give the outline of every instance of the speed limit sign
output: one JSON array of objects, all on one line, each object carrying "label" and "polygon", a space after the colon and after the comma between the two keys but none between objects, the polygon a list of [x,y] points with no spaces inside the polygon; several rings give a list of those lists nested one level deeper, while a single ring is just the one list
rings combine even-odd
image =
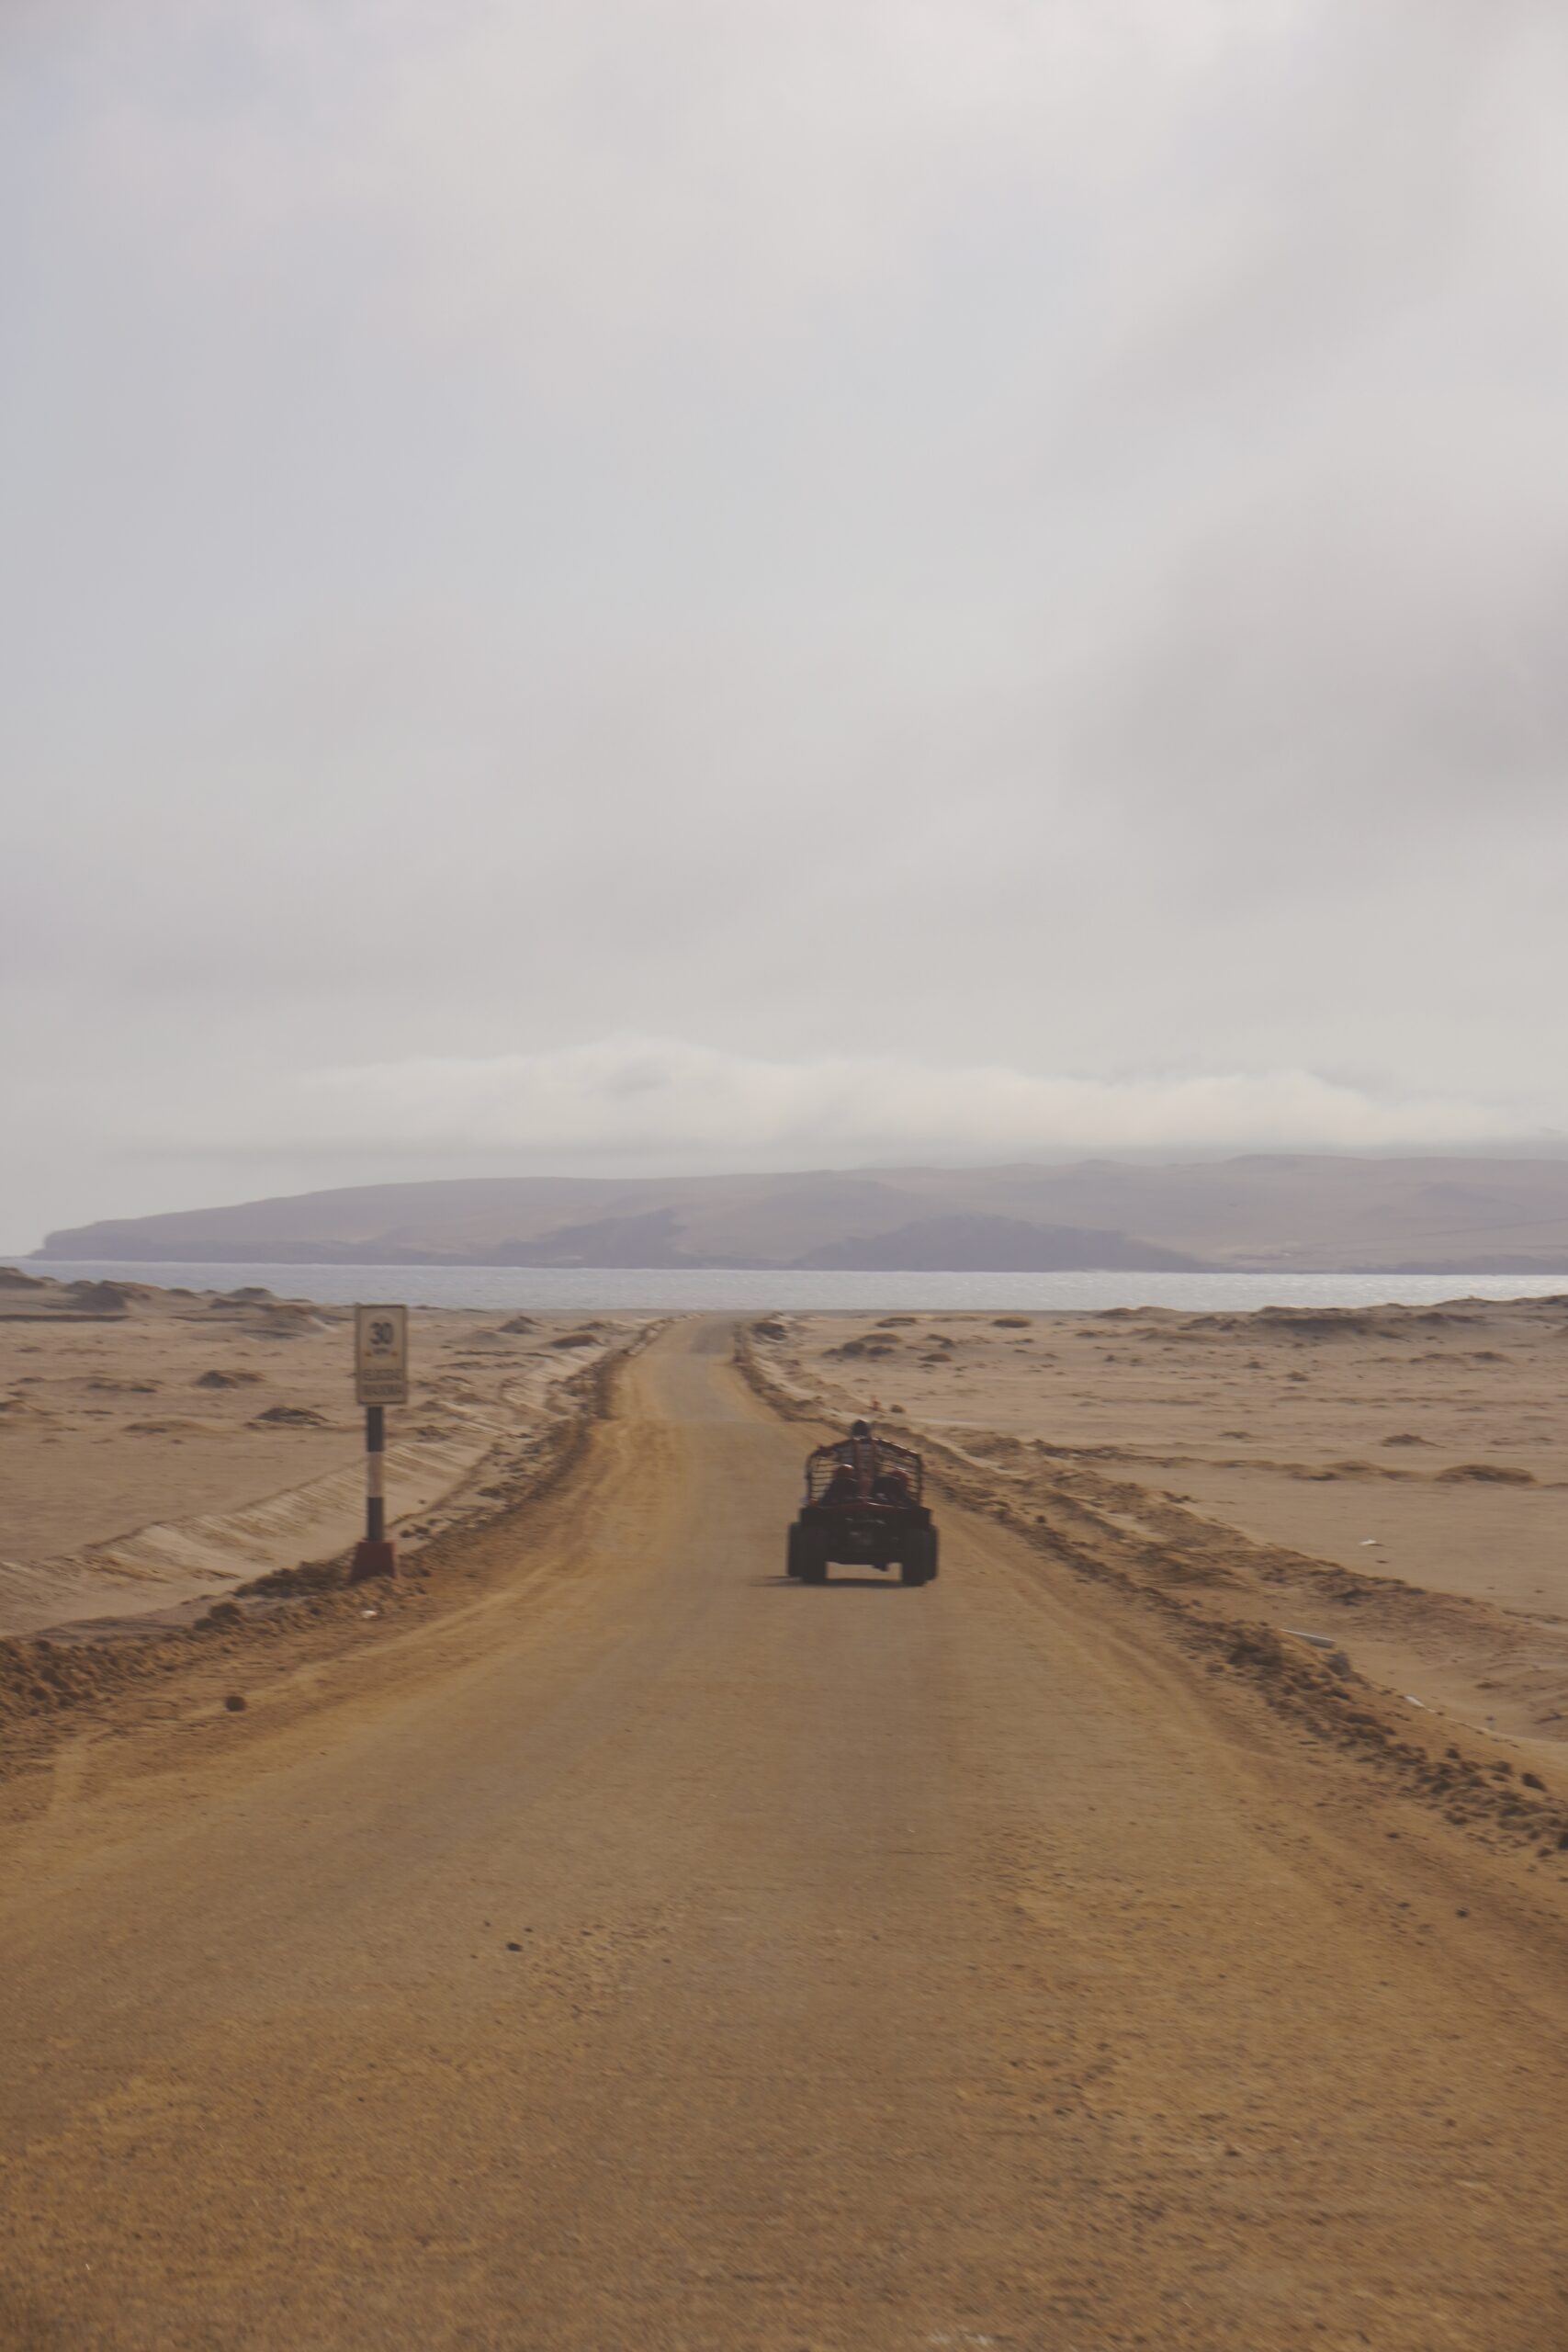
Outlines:
[{"label": "speed limit sign", "polygon": [[357,1402],[367,1407],[408,1402],[408,1308],[402,1305],[358,1305],[355,1308],[355,1386]]}]

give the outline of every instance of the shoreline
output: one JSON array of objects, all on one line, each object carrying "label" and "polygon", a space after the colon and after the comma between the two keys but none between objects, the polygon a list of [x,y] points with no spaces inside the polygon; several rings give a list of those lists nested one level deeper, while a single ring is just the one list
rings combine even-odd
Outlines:
[{"label": "shoreline", "polygon": [[109,1261],[54,1261],[47,1280],[142,1283],[177,1291],[226,1293],[248,1285],[336,1306],[368,1298],[461,1310],[622,1312],[717,1312],[1018,1309],[1089,1313],[1119,1307],[1168,1306],[1190,1312],[1251,1312],[1267,1306],[1435,1305],[1459,1297],[1542,1298],[1568,1292],[1568,1272],[1504,1275],[1472,1269],[1405,1274],[1243,1272],[1216,1273],[840,1272],[773,1268],[480,1267],[436,1261],[394,1264]]}]

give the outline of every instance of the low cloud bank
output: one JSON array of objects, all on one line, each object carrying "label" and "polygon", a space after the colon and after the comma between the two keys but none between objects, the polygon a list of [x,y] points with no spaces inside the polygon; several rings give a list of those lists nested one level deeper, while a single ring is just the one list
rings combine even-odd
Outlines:
[{"label": "low cloud bank", "polygon": [[712,1167],[810,1165],[893,1155],[977,1159],[1075,1151],[1271,1148],[1353,1150],[1498,1141],[1514,1123],[1487,1103],[1456,1099],[1390,1099],[1303,1070],[1173,1075],[1112,1080],[1042,1075],[1000,1066],[933,1067],[904,1056],[847,1055],[778,1061],[673,1039],[624,1034],[564,1049],[471,1059],[423,1058],[323,1070],[311,1074],[288,1116],[296,1136],[333,1151],[515,1153],[518,1159],[593,1166],[640,1159]]}]

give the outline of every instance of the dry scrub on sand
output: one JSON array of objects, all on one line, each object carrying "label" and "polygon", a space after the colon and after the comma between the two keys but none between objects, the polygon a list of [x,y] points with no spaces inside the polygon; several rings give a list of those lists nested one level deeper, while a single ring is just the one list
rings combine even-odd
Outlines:
[{"label": "dry scrub on sand", "polygon": [[[209,1651],[301,1593],[320,1598],[338,1586],[363,1518],[363,1423],[351,1387],[349,1310],[275,1299],[264,1290],[197,1295],[130,1283],[60,1284],[6,1272],[0,1295],[0,1719],[39,1717],[146,1673],[161,1674],[193,1639]],[[646,1317],[604,1319],[445,1310],[414,1311],[412,1402],[389,1416],[388,1470],[393,1535],[415,1576],[441,1538],[513,1503],[552,1471],[595,1396],[597,1370],[644,1330]]]},{"label": "dry scrub on sand", "polygon": [[1568,1574],[1562,1542],[1568,1444],[1557,1399],[1568,1357],[1568,1298],[1206,1317],[1161,1311],[765,1318],[746,1335],[752,1377],[784,1408],[836,1419],[868,1408],[930,1445],[944,1484],[1010,1522],[1083,1574],[1122,1585],[1176,1621],[1185,1645],[1266,1683],[1273,1698],[1346,1746],[1397,1762],[1451,1814],[1537,1845],[1555,1869],[1568,1841]]},{"label": "dry scrub on sand", "polygon": [[[228,1596],[107,1618],[86,1618],[21,1637],[0,1637],[0,1776],[14,1792],[48,1779],[39,1770],[104,1738],[125,1738],[157,1724],[200,1724],[225,1713],[244,1715],[261,1692],[266,1723],[281,1722],[356,1690],[378,1636],[413,1634],[428,1622],[464,1617],[498,1582],[517,1585],[517,1516],[541,1505],[573,1471],[610,1407],[618,1371],[660,1329],[653,1319],[628,1318],[602,1327],[592,1348],[571,1349],[525,1436],[492,1449],[441,1505],[404,1530],[396,1578],[353,1586],[348,1577],[350,1549],[228,1585]],[[542,1345],[550,1345],[550,1319],[541,1317]]]}]

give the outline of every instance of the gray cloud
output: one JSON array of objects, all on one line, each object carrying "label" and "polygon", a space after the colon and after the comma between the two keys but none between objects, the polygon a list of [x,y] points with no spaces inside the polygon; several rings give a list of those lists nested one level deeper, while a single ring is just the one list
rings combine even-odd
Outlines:
[{"label": "gray cloud", "polygon": [[788,1063],[628,1032],[578,1046],[463,1060],[432,1057],[313,1070],[259,1102],[235,1095],[190,1109],[182,1134],[156,1126],[127,1136],[145,1151],[175,1140],[195,1152],[270,1156],[281,1136],[289,1155],[399,1157],[501,1151],[608,1164],[629,1154],[733,1156],[734,1164],[784,1167],[829,1157],[931,1151],[974,1159],[1103,1146],[1147,1149],[1317,1144],[1349,1150],[1436,1140],[1467,1145],[1498,1139],[1495,1107],[1461,1100],[1378,1101],[1356,1086],[1297,1070],[1089,1080],[1043,1078],[998,1065],[941,1067],[907,1057],[853,1052]]},{"label": "gray cloud", "polygon": [[[26,1114],[0,1239],[89,1215],[183,1204],[265,1180],[278,1152],[502,1154],[724,1160],[780,1154],[1293,1139],[1334,1148],[1530,1132],[1568,1116],[1541,1030],[1567,977],[1553,884],[1563,843],[1564,401],[1567,28],[1543,5],[909,0],[348,6],[176,0],[128,14],[81,1],[14,16],[1,47],[11,192],[0,253],[25,358],[0,399],[12,528],[4,614],[13,656],[3,937],[9,1100]],[[613,1073],[628,1031],[668,1040],[640,1129]]]}]

